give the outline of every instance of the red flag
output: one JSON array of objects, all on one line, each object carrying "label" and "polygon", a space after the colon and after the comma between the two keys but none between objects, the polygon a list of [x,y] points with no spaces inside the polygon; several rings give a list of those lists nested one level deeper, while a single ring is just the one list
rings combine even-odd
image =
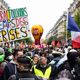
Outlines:
[{"label": "red flag", "polygon": [[62,41],[62,45],[63,47],[66,43],[66,41]]},{"label": "red flag", "polygon": [[72,45],[73,48],[80,48],[80,32],[71,31],[71,33]]},{"label": "red flag", "polygon": [[60,47],[60,42],[58,41],[56,45],[58,47]]},{"label": "red flag", "polygon": [[55,46],[55,41],[52,41],[51,45],[52,43],[52,46]]}]

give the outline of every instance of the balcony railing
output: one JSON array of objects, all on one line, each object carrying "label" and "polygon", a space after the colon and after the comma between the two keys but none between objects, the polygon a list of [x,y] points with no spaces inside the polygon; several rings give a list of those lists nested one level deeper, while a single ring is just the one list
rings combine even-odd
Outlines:
[{"label": "balcony railing", "polygon": [[76,8],[79,8],[80,6],[80,0],[76,6]]},{"label": "balcony railing", "polygon": [[3,0],[0,0],[0,1],[8,10],[9,7],[7,3]]}]

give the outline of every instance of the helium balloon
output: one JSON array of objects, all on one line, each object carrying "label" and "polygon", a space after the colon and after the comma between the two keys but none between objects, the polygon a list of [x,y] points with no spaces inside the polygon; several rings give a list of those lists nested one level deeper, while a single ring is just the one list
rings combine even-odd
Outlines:
[{"label": "helium balloon", "polygon": [[32,26],[32,27],[31,31],[33,36],[35,40],[35,44],[38,45],[40,44],[40,39],[43,33],[43,27],[40,25],[36,25]]}]

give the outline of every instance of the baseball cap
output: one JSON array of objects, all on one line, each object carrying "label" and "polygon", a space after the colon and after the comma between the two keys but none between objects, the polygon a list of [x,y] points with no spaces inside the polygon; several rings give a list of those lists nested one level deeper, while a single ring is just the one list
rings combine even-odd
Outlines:
[{"label": "baseball cap", "polygon": [[4,49],[0,47],[0,62],[3,62],[4,61],[5,53]]}]

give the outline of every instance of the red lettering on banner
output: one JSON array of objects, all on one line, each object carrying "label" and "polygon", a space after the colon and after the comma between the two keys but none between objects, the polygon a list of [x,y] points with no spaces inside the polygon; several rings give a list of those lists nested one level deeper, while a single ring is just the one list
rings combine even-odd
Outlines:
[{"label": "red lettering on banner", "polygon": [[21,17],[23,18],[18,18],[14,19],[16,20],[16,27],[18,28],[28,25],[28,22],[26,17]]},{"label": "red lettering on banner", "polygon": [[19,18],[16,18],[16,27],[19,28],[20,23],[19,22]]},{"label": "red lettering on banner", "polygon": [[3,17],[2,14],[3,14],[1,10],[0,12],[0,21],[4,20],[3,19]]},{"label": "red lettering on banner", "polygon": [[27,25],[28,25],[28,22],[27,17],[23,17],[24,24]]},{"label": "red lettering on banner", "polygon": [[4,15],[2,16],[4,16],[4,20],[5,20],[9,19],[7,17],[7,11],[4,11]]}]

